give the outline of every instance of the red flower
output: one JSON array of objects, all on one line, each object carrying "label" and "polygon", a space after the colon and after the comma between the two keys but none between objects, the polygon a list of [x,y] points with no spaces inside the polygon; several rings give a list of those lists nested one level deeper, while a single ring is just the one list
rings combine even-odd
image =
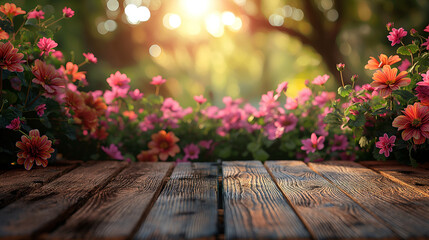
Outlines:
[{"label": "red flower", "polygon": [[429,107],[424,106],[417,102],[412,105],[408,105],[406,109],[402,111],[405,114],[397,117],[396,117],[392,123],[392,126],[398,128],[398,131],[403,130],[402,135],[403,140],[407,141],[413,138],[414,144],[423,144],[428,137],[429,139]]},{"label": "red flower", "polygon": [[379,70],[373,75],[373,80],[374,80],[370,85],[375,88],[379,93],[381,97],[385,97],[390,95],[391,94],[393,90],[397,90],[400,87],[406,86],[410,84],[411,80],[410,78],[406,78],[407,72],[405,71],[400,72],[397,76],[398,69],[396,68],[390,69],[392,68],[388,65],[384,65],[382,70],[383,71]]},{"label": "red flower", "polygon": [[29,11],[27,18],[28,19],[33,19],[31,18],[40,19],[44,19],[44,13],[41,9],[40,11],[35,10],[30,12]]},{"label": "red flower", "polygon": [[49,55],[49,52],[55,52],[55,50],[53,48],[57,47],[58,45],[55,41],[50,38],[49,38],[44,37],[40,39],[37,45],[41,51],[42,51],[40,55],[43,55],[43,52],[46,56]]},{"label": "red flower", "polygon": [[62,11],[63,11],[63,16],[67,18],[70,18],[75,15],[74,14],[75,12],[70,8],[65,7]]},{"label": "red flower", "polygon": [[180,152],[180,149],[176,143],[180,140],[175,136],[173,132],[171,132],[167,133],[166,131],[162,130],[157,133],[151,135],[152,140],[153,141],[149,142],[148,147],[160,155],[159,156],[160,160],[164,161],[167,160],[168,156],[174,157],[176,154]]},{"label": "red flower", "polygon": [[12,44],[9,42],[5,42],[7,43],[0,42],[0,66],[2,69],[7,70],[13,72],[23,72],[24,69],[21,63],[25,62],[25,61],[21,59],[25,56],[21,53],[17,53],[18,49],[14,48]]},{"label": "red flower", "polygon": [[16,145],[20,150],[17,155],[18,157],[17,163],[21,165],[24,164],[25,170],[30,170],[35,162],[37,166],[41,166],[46,167],[48,163],[47,159],[51,157],[51,153],[55,150],[51,147],[52,143],[46,135],[40,136],[38,129],[29,131],[29,136],[22,135],[21,140],[17,142]]},{"label": "red flower", "polygon": [[9,19],[10,19],[15,16],[27,13],[20,8],[21,7],[16,7],[16,5],[12,3],[5,3],[5,4],[0,6],[0,12],[4,13]]},{"label": "red flower", "polygon": [[35,77],[32,81],[34,83],[39,84],[46,90],[45,96],[50,97],[55,97],[64,90],[65,83],[65,79],[60,75],[52,65],[48,65],[42,61],[41,62],[38,58],[35,62],[35,66],[33,66],[32,71]]},{"label": "red flower", "polygon": [[401,61],[401,58],[397,55],[387,57],[385,54],[380,54],[379,56],[380,62],[375,59],[374,57],[370,57],[370,60],[369,60],[367,65],[365,65],[365,69],[373,70],[381,68],[385,65],[391,65],[400,61]]}]

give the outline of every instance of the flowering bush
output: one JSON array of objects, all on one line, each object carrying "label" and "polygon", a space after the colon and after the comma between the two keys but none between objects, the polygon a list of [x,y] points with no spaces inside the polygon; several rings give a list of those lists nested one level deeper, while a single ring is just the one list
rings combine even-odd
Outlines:
[{"label": "flowering bush", "polygon": [[[429,135],[429,73],[428,40],[413,29],[410,33],[416,38],[410,45],[404,45],[402,39],[408,35],[404,29],[393,29],[388,37],[393,46],[399,44],[398,52],[404,60],[397,55],[388,57],[382,53],[378,59],[371,57],[365,68],[375,71],[372,84],[357,86],[357,76],[352,77],[353,85],[344,85],[338,89],[338,94],[326,90],[324,85],[330,79],[328,75],[317,76],[294,98],[287,96],[288,82],[280,83],[276,89],[263,94],[257,108],[239,99],[223,98],[224,107],[212,106],[203,95],[195,96],[195,106],[183,108],[176,100],[159,95],[159,90],[167,80],[159,76],[153,77],[151,83],[155,89],[155,94],[146,95],[138,89],[131,89],[128,76],[118,71],[105,79],[110,89],[87,92],[80,90],[89,83],[82,68],[86,63],[97,63],[97,58],[91,53],[83,53],[84,61],[79,64],[65,60],[63,55],[57,48],[62,47],[54,41],[54,33],[51,29],[59,20],[73,17],[74,11],[66,6],[62,11],[62,17],[56,20],[52,17],[45,20],[44,12],[36,8],[27,13],[13,4],[0,5],[0,65],[2,69],[0,73],[0,116],[0,160],[7,164],[22,163],[27,170],[36,165],[45,167],[49,161],[62,157],[69,159],[112,159],[128,161],[203,161],[247,159],[303,159],[307,161],[319,161],[327,159],[355,160],[372,158],[381,159],[390,158],[404,159],[403,154],[414,163],[426,154]],[[337,64],[341,79],[345,64]],[[399,68],[392,67],[402,61]],[[424,31],[429,32],[429,25]]]}]

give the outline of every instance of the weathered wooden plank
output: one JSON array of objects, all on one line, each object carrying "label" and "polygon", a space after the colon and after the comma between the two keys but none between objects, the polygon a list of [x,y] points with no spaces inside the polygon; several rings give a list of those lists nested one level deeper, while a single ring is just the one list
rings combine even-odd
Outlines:
[{"label": "weathered wooden plank", "polygon": [[367,210],[382,219],[390,228],[390,229],[404,238],[418,237],[425,238],[429,237],[429,198],[425,195],[413,189],[393,181],[357,163],[351,162],[329,161],[331,162],[311,163],[309,164],[311,168],[331,181]]},{"label": "weathered wooden plank", "polygon": [[259,161],[235,161],[231,162],[223,162],[223,189],[224,211],[225,239],[260,239],[309,238],[310,235],[281,192],[271,178],[269,174],[264,167]]},{"label": "weathered wooden plank", "polygon": [[122,162],[107,161],[103,162],[92,162],[83,164],[79,167],[49,183],[36,190],[1,209],[0,210],[0,238],[23,237],[27,237],[34,236],[41,232],[50,230],[55,227],[58,222],[62,221],[87,199],[98,189],[103,186],[126,165]]},{"label": "weathered wooden plank", "polygon": [[89,199],[86,204],[68,219],[65,224],[48,236],[48,238],[55,239],[99,239],[103,238],[120,239],[125,239],[131,235],[133,230],[137,225],[145,210],[153,199],[156,194],[160,192],[162,183],[170,169],[173,167],[173,163],[132,163],[112,180],[108,185]]},{"label": "weathered wooden plank", "polygon": [[51,181],[74,168],[78,166],[75,164],[70,164],[66,165],[51,165],[44,168],[35,168],[30,171],[28,171],[22,168],[9,170],[4,173],[0,175],[0,208],[1,208],[12,202],[22,196],[34,190]]},{"label": "weathered wooden plank", "polygon": [[180,163],[175,168],[169,180],[142,225],[139,229],[134,237],[136,239],[183,239],[200,238],[214,239],[217,233],[217,197],[218,187],[217,176],[218,168],[216,164],[212,163]]},{"label": "weathered wooden plank", "polygon": [[374,170],[378,172],[384,176],[392,180],[406,185],[417,189],[423,193],[429,195],[429,170],[403,165],[391,165],[367,166],[367,162],[359,162],[363,165],[369,167]]},{"label": "weathered wooden plank", "polygon": [[360,239],[367,238],[382,238],[393,237],[396,235],[392,231],[381,223],[350,198],[338,188],[310,169],[306,164],[301,161],[268,161],[265,164],[277,182],[280,188],[311,232],[315,239],[321,239],[356,238]]}]

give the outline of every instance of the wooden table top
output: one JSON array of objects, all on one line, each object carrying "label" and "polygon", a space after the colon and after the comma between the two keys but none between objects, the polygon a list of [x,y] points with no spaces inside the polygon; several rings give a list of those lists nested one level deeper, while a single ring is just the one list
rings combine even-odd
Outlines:
[{"label": "wooden table top", "polygon": [[307,164],[300,161],[268,161],[263,164],[258,161],[239,161],[215,163],[131,163],[108,161],[94,162],[77,162],[34,169],[30,171],[19,169],[0,172],[0,238],[75,239],[314,239],[379,238],[388,239],[429,238],[429,170],[424,168],[413,168],[393,162],[360,162],[333,161]]}]

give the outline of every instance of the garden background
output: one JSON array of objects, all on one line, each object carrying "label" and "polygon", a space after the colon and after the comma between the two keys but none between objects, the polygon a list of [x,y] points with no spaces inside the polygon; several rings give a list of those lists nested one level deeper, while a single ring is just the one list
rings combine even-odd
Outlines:
[{"label": "garden background", "polygon": [[138,88],[146,94],[156,91],[149,83],[153,76],[160,75],[168,80],[161,90],[161,95],[174,98],[184,107],[195,105],[193,96],[202,94],[215,105],[222,105],[222,97],[242,98],[257,107],[261,95],[275,88],[280,82],[289,81],[288,96],[294,97],[305,86],[304,81],[326,73],[338,81],[327,81],[327,90],[335,91],[339,85],[339,76],[334,64],[341,62],[346,64],[346,82],[352,74],[359,74],[359,84],[372,82],[372,72],[363,68],[370,56],[377,56],[382,53],[389,55],[395,54],[396,49],[390,47],[385,26],[386,22],[394,22],[397,27],[423,29],[429,21],[429,2],[422,0],[395,0],[391,1],[375,0],[351,0],[345,1],[323,0],[285,1],[275,0],[118,0],[28,1],[18,0],[13,2],[24,9],[33,9],[36,3],[41,6],[46,16],[58,15],[65,4],[77,13],[71,18],[61,23],[61,29],[55,35],[55,39],[66,58],[70,60],[73,53],[76,63],[84,59],[81,53],[91,51],[98,59],[98,64],[85,65],[89,85],[83,90],[107,89],[106,77],[118,70],[131,78],[131,89]]}]

